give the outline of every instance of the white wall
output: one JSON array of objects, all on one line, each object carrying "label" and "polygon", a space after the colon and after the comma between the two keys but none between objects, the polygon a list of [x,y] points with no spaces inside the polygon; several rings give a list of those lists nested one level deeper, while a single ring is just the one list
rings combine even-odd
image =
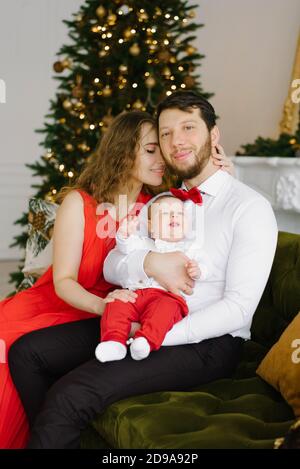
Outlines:
[{"label": "white wall", "polygon": [[296,49],[300,19],[300,0],[198,0],[199,7],[196,11],[198,22],[206,25],[199,30],[196,47],[206,55],[200,69],[204,90],[216,93],[211,100],[220,118],[218,122],[222,135],[222,141],[228,154],[234,154],[242,144],[253,142],[257,136],[277,138],[283,107],[288,91]]},{"label": "white wall", "polygon": [[[206,56],[202,63],[201,71],[204,88],[216,94],[212,101],[220,118],[219,124],[223,136],[222,141],[228,154],[232,154],[241,144],[252,141],[258,134],[275,137],[287,91],[296,45],[298,22],[300,15],[300,0],[199,0],[200,7],[196,10],[199,22],[206,24],[198,33],[197,46]],[[43,149],[37,145],[42,137],[33,130],[43,126],[44,117],[49,109],[49,99],[55,95],[57,83],[51,77],[55,74],[52,70],[56,52],[67,40],[67,27],[62,23],[62,19],[70,19],[84,0],[0,0],[0,79],[5,80],[7,91],[6,104],[0,104],[0,259],[19,258],[19,250],[7,248],[14,235],[20,232],[20,228],[12,225],[26,208],[28,196],[33,193],[29,183],[36,181],[31,176],[31,172],[24,167],[25,162],[32,162],[42,155]]]},{"label": "white wall", "polygon": [[63,44],[67,42],[67,27],[62,23],[62,19],[70,19],[72,13],[76,13],[83,0],[1,0],[0,5],[0,78],[6,82],[6,103],[0,105],[0,259],[12,259],[21,257],[19,250],[8,248],[15,234],[20,234],[20,226],[13,226],[13,222],[26,210],[28,197],[35,192],[30,187],[31,182],[35,183],[37,178],[32,178],[30,171],[23,164],[33,162],[45,152],[39,145],[42,135],[34,133],[35,129],[43,127],[44,117],[49,109],[49,99],[54,96],[57,84],[52,77],[54,73],[52,66],[55,60],[55,55]]}]

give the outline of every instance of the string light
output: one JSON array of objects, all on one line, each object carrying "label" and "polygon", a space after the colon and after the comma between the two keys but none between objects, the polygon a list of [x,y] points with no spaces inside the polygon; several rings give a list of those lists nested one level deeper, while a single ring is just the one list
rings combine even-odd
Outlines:
[{"label": "string light", "polygon": [[60,165],[59,166],[59,171],[62,172],[63,171],[65,166],[62,164]]},{"label": "string light", "polygon": [[68,174],[69,178],[72,178],[74,175],[75,174],[71,171],[69,171]]}]

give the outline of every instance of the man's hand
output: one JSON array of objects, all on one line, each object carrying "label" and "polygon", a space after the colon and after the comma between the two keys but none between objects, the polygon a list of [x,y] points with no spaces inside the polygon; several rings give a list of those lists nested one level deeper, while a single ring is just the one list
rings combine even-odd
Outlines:
[{"label": "man's hand", "polygon": [[194,282],[188,275],[186,266],[190,259],[184,254],[178,251],[178,252],[163,253],[149,252],[145,258],[144,267],[145,272],[149,277],[153,277],[162,287],[173,293],[178,295],[182,292],[189,295],[193,293]]},{"label": "man's hand", "polygon": [[199,279],[201,275],[201,271],[198,264],[195,260],[189,260],[186,266],[187,272],[190,278],[194,280],[195,280]]},{"label": "man's hand", "polygon": [[122,238],[126,239],[131,235],[135,234],[136,233],[139,222],[139,221],[137,216],[130,216],[129,214],[121,224],[119,228],[118,233]]}]

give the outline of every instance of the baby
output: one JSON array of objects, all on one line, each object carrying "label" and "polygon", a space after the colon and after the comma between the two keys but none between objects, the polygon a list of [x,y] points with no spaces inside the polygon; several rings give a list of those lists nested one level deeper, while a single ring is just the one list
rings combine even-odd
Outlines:
[{"label": "baby", "polygon": [[[101,342],[97,347],[95,353],[98,360],[102,362],[124,359],[127,352],[126,344],[131,343],[130,348],[131,357],[137,361],[146,358],[152,350],[158,350],[162,343],[167,332],[179,321],[193,309],[193,300],[197,294],[196,285],[193,295],[177,295],[165,290],[152,277],[144,284],[134,284],[129,277],[127,284],[121,286],[135,291],[137,296],[135,303],[125,303],[119,300],[107,304],[101,320]],[[199,243],[190,240],[187,236],[190,226],[190,220],[185,209],[188,204],[195,204],[191,201],[185,202],[175,197],[170,193],[165,193],[156,198],[154,203],[149,206],[147,223],[150,236],[142,236],[137,233],[139,222],[139,217],[130,217],[121,224],[116,237],[116,249],[125,254],[136,250],[146,248],[158,252],[182,251],[189,257],[186,267],[188,276],[197,282],[208,278],[211,271],[209,260],[199,248]],[[132,321],[141,323],[141,328],[135,332],[133,339],[127,341]]]}]

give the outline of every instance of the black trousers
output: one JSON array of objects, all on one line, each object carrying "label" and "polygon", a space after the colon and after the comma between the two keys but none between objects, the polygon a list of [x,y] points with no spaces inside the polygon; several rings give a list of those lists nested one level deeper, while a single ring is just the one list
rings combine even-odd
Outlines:
[{"label": "black trousers", "polygon": [[89,319],[43,329],[24,335],[13,344],[9,353],[9,364],[13,380],[19,393],[30,422],[32,430],[28,448],[80,448],[80,433],[97,415],[101,413],[112,403],[131,396],[145,394],[159,391],[188,390],[200,384],[231,375],[238,362],[243,341],[241,338],[233,338],[230,334],[193,344],[164,347],[151,353],[146,360],[134,361],[128,353],[124,360],[102,363],[94,359],[94,350],[99,341],[99,319]]}]

